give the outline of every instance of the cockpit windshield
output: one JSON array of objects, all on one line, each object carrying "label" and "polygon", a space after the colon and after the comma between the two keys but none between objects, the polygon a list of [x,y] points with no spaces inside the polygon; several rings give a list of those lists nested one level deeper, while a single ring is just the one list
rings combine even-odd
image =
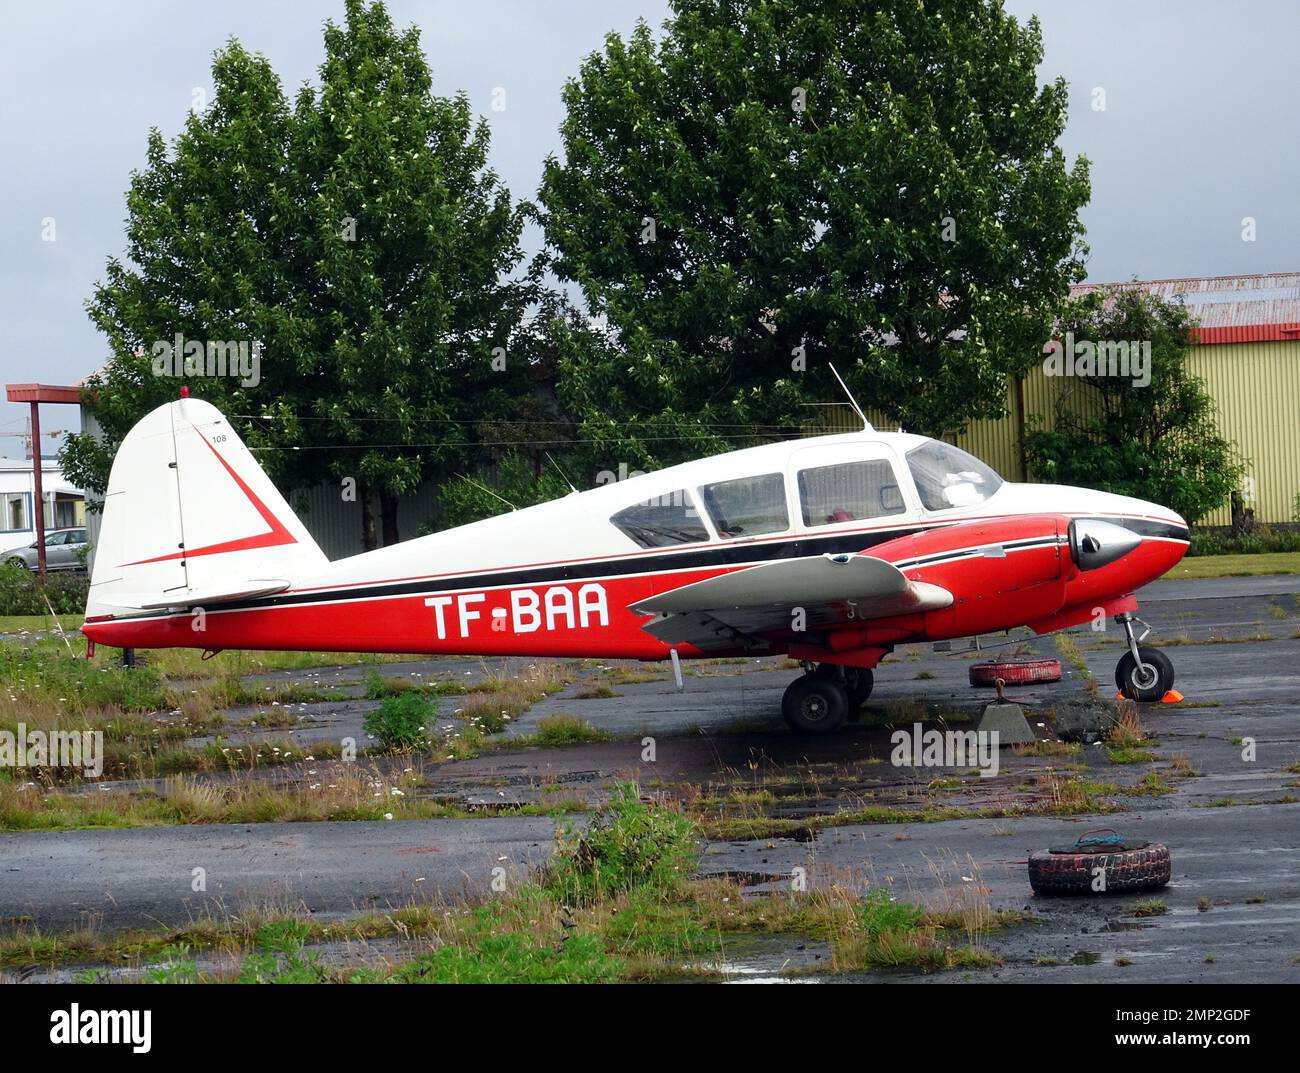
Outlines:
[{"label": "cockpit windshield", "polygon": [[936,511],[976,505],[989,499],[1003,483],[998,474],[978,459],[954,446],[940,441],[931,440],[907,453],[906,458],[922,504],[927,510]]}]

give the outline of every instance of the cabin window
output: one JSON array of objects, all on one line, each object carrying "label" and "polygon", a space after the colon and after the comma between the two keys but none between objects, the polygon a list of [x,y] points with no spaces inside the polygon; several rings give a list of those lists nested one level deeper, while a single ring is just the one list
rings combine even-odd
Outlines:
[{"label": "cabin window", "polygon": [[775,473],[710,484],[702,487],[701,491],[706,508],[720,536],[726,540],[784,531],[789,528],[784,479],[781,474]]},{"label": "cabin window", "polygon": [[811,527],[844,523],[903,513],[906,507],[891,463],[885,459],[823,466],[802,470],[798,473],[798,484],[804,525]]},{"label": "cabin window", "polygon": [[932,511],[977,505],[991,497],[1003,483],[997,473],[975,457],[947,443],[932,440],[906,454],[906,458],[923,506]]},{"label": "cabin window", "polygon": [[709,541],[710,536],[688,491],[683,489],[646,500],[625,508],[611,517],[610,522],[641,547],[650,548]]}]

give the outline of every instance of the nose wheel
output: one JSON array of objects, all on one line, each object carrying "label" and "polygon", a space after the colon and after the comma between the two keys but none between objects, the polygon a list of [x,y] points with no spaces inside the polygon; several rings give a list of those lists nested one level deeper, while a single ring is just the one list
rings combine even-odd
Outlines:
[{"label": "nose wheel", "polygon": [[1174,669],[1171,660],[1159,649],[1139,645],[1133,629],[1133,617],[1129,614],[1116,615],[1116,621],[1125,628],[1129,649],[1119,661],[1116,668],[1115,679],[1117,688],[1126,698],[1141,702],[1159,702],[1174,685]]}]

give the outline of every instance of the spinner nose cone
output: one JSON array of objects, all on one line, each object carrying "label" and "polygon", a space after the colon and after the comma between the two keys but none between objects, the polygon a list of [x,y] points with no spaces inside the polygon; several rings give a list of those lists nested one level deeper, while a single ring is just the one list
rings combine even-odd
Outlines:
[{"label": "spinner nose cone", "polygon": [[1070,522],[1069,539],[1071,556],[1080,570],[1092,570],[1111,564],[1138,547],[1142,542],[1142,537],[1134,531],[1119,525],[1099,519],[1075,519]]}]

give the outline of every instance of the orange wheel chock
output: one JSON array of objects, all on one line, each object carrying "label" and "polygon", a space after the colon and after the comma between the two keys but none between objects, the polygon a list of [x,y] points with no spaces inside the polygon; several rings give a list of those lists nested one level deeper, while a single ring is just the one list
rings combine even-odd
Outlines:
[{"label": "orange wheel chock", "polygon": [[1176,690],[1170,689],[1165,693],[1161,699],[1161,704],[1175,704],[1184,700],[1184,695]]}]

